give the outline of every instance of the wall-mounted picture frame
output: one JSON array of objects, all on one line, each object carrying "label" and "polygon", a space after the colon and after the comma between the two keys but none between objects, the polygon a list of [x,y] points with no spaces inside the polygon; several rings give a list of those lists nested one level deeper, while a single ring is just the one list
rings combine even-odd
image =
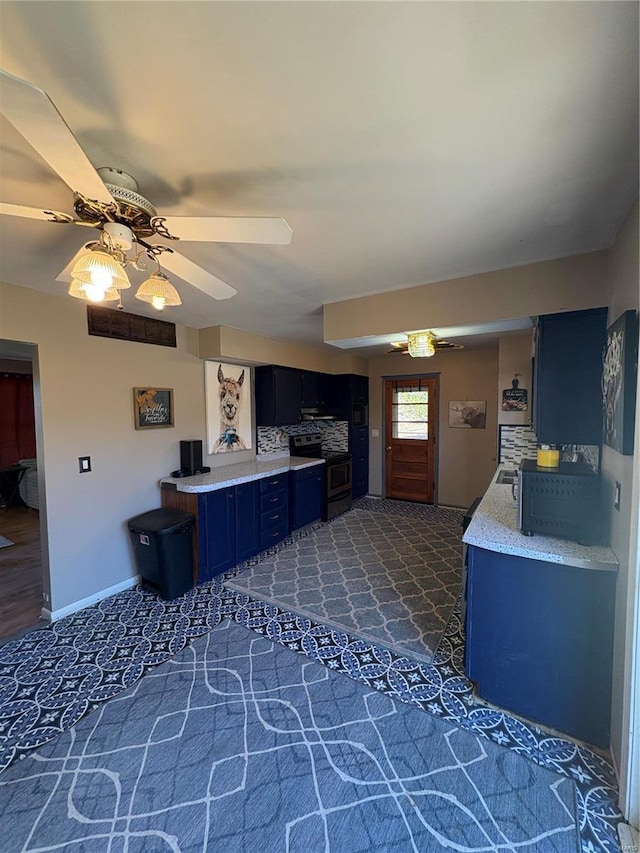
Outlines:
[{"label": "wall-mounted picture frame", "polygon": [[448,424],[450,428],[482,429],[486,429],[486,401],[471,401],[467,400],[461,401],[449,401],[449,420]]},{"label": "wall-mounted picture frame", "polygon": [[150,387],[133,387],[134,425],[136,430],[173,427],[174,423],[173,389],[165,388]]},{"label": "wall-mounted picture frame", "polygon": [[252,403],[251,370],[249,366],[211,361],[205,361],[205,393],[208,455],[252,449]]},{"label": "wall-mounted picture frame", "polygon": [[634,445],[635,410],[638,354],[638,316],[636,311],[630,310],[625,312],[608,328],[604,355],[602,385],[603,399],[603,442],[623,455],[633,455]]}]

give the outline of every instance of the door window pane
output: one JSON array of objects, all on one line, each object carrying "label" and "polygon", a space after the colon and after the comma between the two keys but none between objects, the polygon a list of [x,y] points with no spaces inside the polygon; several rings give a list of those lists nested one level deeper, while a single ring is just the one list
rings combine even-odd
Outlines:
[{"label": "door window pane", "polygon": [[428,440],[428,390],[399,388],[394,390],[392,405],[392,438]]}]

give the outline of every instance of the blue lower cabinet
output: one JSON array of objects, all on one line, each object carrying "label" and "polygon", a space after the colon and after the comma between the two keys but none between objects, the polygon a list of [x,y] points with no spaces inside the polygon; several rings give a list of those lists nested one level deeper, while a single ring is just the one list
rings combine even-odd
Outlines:
[{"label": "blue lower cabinet", "polygon": [[199,582],[206,581],[228,570],[237,564],[255,555],[259,550],[259,514],[258,489],[256,481],[200,494],[198,502],[199,528]]},{"label": "blue lower cabinet", "polygon": [[284,539],[289,532],[288,472],[278,475],[264,478],[260,480],[260,550],[264,550]]},{"label": "blue lower cabinet", "polygon": [[569,566],[493,552],[474,546],[468,547],[465,669],[467,676],[476,683],[478,695],[489,702],[593,745],[605,748],[609,747],[611,689],[616,573]]},{"label": "blue lower cabinet", "polygon": [[352,495],[354,499],[367,494],[369,485],[369,462],[368,455],[359,457],[353,457],[352,462]]},{"label": "blue lower cabinet", "polygon": [[260,533],[259,490],[257,482],[253,481],[235,487],[235,508],[236,512],[235,523],[236,563],[242,562],[256,555],[260,549]]},{"label": "blue lower cabinet", "polygon": [[229,569],[235,564],[236,540],[236,511],[234,486],[200,494],[198,507],[200,540],[199,582],[207,581]]},{"label": "blue lower cabinet", "polygon": [[290,472],[290,529],[295,530],[320,519],[322,515],[324,490],[324,466],[318,465]]}]

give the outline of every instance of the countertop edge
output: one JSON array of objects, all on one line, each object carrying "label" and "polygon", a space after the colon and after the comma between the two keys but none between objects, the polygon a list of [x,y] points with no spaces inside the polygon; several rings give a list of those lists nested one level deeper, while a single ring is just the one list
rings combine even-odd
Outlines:
[{"label": "countertop edge", "polygon": [[[177,491],[187,493],[202,493],[216,490],[257,480],[273,475],[325,464],[325,459],[286,456],[278,459],[240,463],[233,465],[222,466],[206,474],[197,475],[182,478],[166,477],[160,479],[160,486],[167,485],[175,486]],[[237,474],[233,469],[238,468]]]}]

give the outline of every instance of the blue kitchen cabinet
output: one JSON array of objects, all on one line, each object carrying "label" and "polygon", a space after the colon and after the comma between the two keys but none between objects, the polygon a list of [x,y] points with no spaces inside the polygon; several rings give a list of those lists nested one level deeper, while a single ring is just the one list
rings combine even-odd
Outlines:
[{"label": "blue kitchen cabinet", "polygon": [[284,472],[277,475],[264,478],[259,481],[260,521],[260,550],[264,550],[269,547],[276,544],[285,538],[289,532],[289,472]]},{"label": "blue kitchen cabinet", "polygon": [[465,667],[468,678],[475,682],[478,695],[488,702],[591,744],[605,748],[609,747],[613,636],[616,572],[571,566],[498,553],[469,545],[468,552]]},{"label": "blue kitchen cabinet", "polygon": [[209,580],[258,553],[259,547],[259,515],[258,490],[256,481],[204,493],[198,496],[199,540],[199,582]]},{"label": "blue kitchen cabinet", "polygon": [[323,508],[324,484],[325,473],[323,464],[290,472],[290,526],[293,531],[313,522],[321,519]]},{"label": "blue kitchen cabinet", "polygon": [[369,465],[369,438],[367,426],[358,426],[349,428],[350,449],[352,454],[352,495],[354,499],[365,495],[368,491]]},{"label": "blue kitchen cabinet", "polygon": [[256,422],[257,426],[279,426],[298,423],[301,417],[302,399],[302,372],[295,369],[273,365],[255,367],[255,382]]},{"label": "blue kitchen cabinet", "polygon": [[602,376],[603,354],[606,338],[607,308],[540,315],[537,331],[534,371],[533,420],[538,441],[542,443],[600,445],[602,441]]}]

